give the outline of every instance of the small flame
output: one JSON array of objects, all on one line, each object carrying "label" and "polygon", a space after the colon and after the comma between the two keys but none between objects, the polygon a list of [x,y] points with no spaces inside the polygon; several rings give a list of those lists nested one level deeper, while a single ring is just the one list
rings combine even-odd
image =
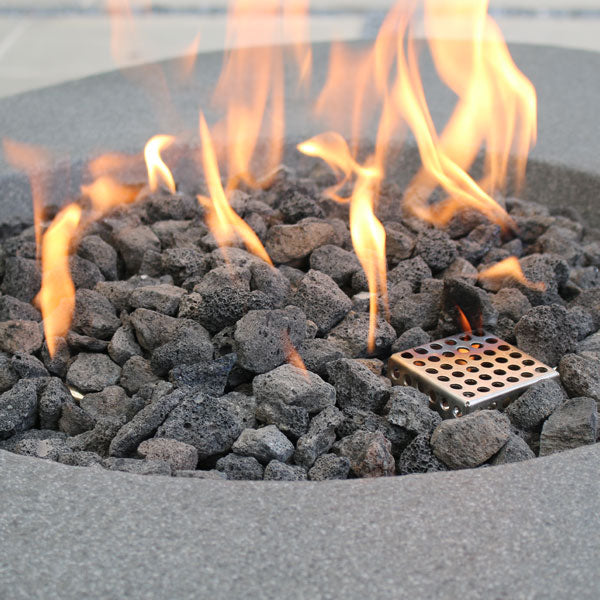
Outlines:
[{"label": "small flame", "polygon": [[291,340],[288,333],[285,330],[283,333],[283,342],[284,350],[286,358],[286,362],[297,368],[301,369],[304,373],[307,379],[308,377],[308,372],[304,362]]},{"label": "small flame", "polygon": [[500,283],[509,278],[518,282],[533,290],[539,291],[543,291],[547,288],[544,282],[531,282],[525,277],[518,259],[512,256],[503,260],[480,272],[478,276],[480,280],[484,280]]},{"label": "small flame", "polygon": [[41,289],[36,299],[40,306],[43,318],[46,339],[50,356],[53,356],[56,350],[56,337],[64,337],[69,330],[75,303],[75,288],[70,274],[69,261],[69,247],[72,239],[76,232],[81,216],[81,209],[76,204],[69,204],[55,218],[42,238],[42,282]]},{"label": "small flame", "polygon": [[239,236],[244,242],[248,250],[268,263],[272,263],[265,249],[257,236],[247,223],[241,219],[231,207],[222,186],[217,160],[210,133],[203,114],[200,113],[200,134],[202,145],[202,154],[203,166],[210,197],[198,196],[198,200],[207,210],[206,218],[207,224],[220,247],[228,246],[235,235]]},{"label": "small flame", "polygon": [[147,143],[144,150],[144,154],[148,175],[148,181],[151,192],[156,192],[159,188],[161,183],[172,193],[176,193],[176,186],[171,172],[162,159],[160,154],[162,150],[171,145],[175,140],[174,136],[164,135],[155,135]]},{"label": "small flame", "polygon": [[461,329],[464,333],[472,332],[472,328],[470,323],[465,314],[459,306],[457,304],[456,308],[459,316],[459,322]]},{"label": "small flame", "polygon": [[104,214],[114,207],[129,204],[135,201],[139,197],[140,186],[126,185],[120,183],[108,176],[100,176],[91,184],[81,186],[82,194],[90,199],[96,216]]}]

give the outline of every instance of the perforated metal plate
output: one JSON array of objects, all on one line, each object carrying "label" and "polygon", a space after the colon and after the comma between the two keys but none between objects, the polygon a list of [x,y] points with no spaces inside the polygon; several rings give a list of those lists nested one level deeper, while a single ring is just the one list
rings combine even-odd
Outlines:
[{"label": "perforated metal plate", "polygon": [[483,408],[501,408],[506,406],[526,388],[539,381],[558,377],[556,370],[528,355],[516,347],[485,332],[479,335],[471,332],[449,337],[395,354],[389,359],[388,372],[393,385],[411,385],[429,395],[431,406],[445,418],[458,417]]}]

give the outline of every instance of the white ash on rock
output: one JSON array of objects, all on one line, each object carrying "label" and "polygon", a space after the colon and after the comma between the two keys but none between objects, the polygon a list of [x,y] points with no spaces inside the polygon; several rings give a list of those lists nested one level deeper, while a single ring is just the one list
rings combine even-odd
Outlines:
[{"label": "white ash on rock", "polygon": [[[0,242],[0,449],[65,464],[151,475],[237,480],[312,481],[422,473],[510,463],[596,442],[600,371],[600,287],[598,235],[572,211],[551,212],[542,204],[510,198],[505,203],[516,228],[506,232],[472,209],[459,212],[443,230],[396,210],[403,190],[393,185],[383,185],[379,209],[387,237],[387,298],[379,291],[374,348],[368,346],[371,298],[366,274],[351,245],[347,207],[322,199],[321,190],[335,182],[317,169],[304,179],[282,167],[266,190],[232,193],[231,205],[264,243],[274,267],[247,251],[239,239],[220,249],[204,220],[204,212],[192,195],[161,192],[115,210],[80,231],[69,262],[75,287],[75,308],[70,330],[54,340],[54,355],[43,337],[39,307],[32,304],[42,283],[33,227]],[[470,321],[558,368],[561,381],[545,381],[527,389],[503,412],[482,412],[445,422],[430,408],[428,397],[412,387],[392,388],[385,369],[389,356],[458,331],[458,305]],[[479,273],[511,256],[517,257],[527,281],[513,275],[492,280]]]}]

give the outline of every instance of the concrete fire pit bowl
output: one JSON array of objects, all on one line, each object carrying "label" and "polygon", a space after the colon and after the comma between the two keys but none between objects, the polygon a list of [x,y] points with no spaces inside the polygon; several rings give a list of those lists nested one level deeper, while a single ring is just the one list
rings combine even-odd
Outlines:
[{"label": "concrete fire pit bowl", "polygon": [[[236,482],[138,476],[98,469],[71,467],[0,451],[0,533],[3,545],[0,561],[0,597],[9,599],[56,598],[225,598],[598,598],[599,563],[600,445],[595,445],[540,459],[493,468],[369,480],[330,482]],[[223,58],[216,54],[199,56],[194,81],[174,89],[171,111],[136,85],[144,69],[104,75],[1,100],[0,105],[1,136],[57,149],[71,170],[67,179],[59,163],[52,175],[56,203],[77,189],[82,164],[104,151],[138,152],[151,135],[193,129],[199,105],[206,109]],[[539,97],[539,141],[530,163],[527,194],[532,198],[576,208],[599,227],[600,157],[597,108],[600,95],[600,54],[550,48],[517,46],[511,48],[516,63],[535,84]],[[0,232],[7,233],[32,219],[27,181],[2,162],[0,166]],[[436,83],[431,67],[426,65],[423,74],[435,119],[445,119],[453,98]],[[307,131],[304,108],[289,105],[288,140],[299,140],[319,130]],[[324,79],[328,47],[315,47],[315,79]],[[416,156],[410,151],[397,176],[402,183]],[[162,64],[168,80],[175,75],[176,63]]]}]

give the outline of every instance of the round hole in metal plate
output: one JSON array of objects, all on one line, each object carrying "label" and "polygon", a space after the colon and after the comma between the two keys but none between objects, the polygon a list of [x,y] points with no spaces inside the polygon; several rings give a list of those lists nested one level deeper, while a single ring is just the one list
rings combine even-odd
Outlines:
[{"label": "round hole in metal plate", "polygon": [[533,377],[533,374],[529,372],[522,372],[521,375],[522,377],[529,378]]},{"label": "round hole in metal plate", "polygon": [[443,348],[442,347],[440,344],[436,343],[432,343],[431,345],[430,343],[430,348],[435,350],[439,350]]},{"label": "round hole in metal plate", "polygon": [[505,357],[498,357],[494,360],[498,363],[505,364],[508,362],[508,359]]},{"label": "round hole in metal plate", "polygon": [[521,369],[520,365],[516,364],[512,364],[508,366],[508,369],[512,371],[518,371]]},{"label": "round hole in metal plate", "polygon": [[440,408],[445,411],[449,410],[450,407],[448,402],[447,400],[442,398],[439,403]]},{"label": "round hole in metal plate", "polygon": [[487,343],[494,344],[498,342],[498,339],[491,337],[490,338],[486,338],[486,340],[485,340]]},{"label": "round hole in metal plate", "polygon": [[464,382],[465,384],[470,385],[476,385],[477,383],[477,381],[473,379],[466,379]]},{"label": "round hole in metal plate", "polygon": [[412,363],[416,366],[422,367],[423,366],[426,364],[424,361],[418,360],[416,360]]},{"label": "round hole in metal plate", "polygon": [[445,370],[451,370],[453,368],[452,365],[451,365],[447,363],[444,363],[440,365],[440,369],[441,368]]},{"label": "round hole in metal plate", "polygon": [[453,377],[460,378],[464,377],[464,373],[463,373],[459,371],[454,371],[452,374]]},{"label": "round hole in metal plate", "polygon": [[468,366],[465,370],[472,373],[480,371],[479,370],[479,368],[474,366]]},{"label": "round hole in metal plate", "polygon": [[470,341],[472,339],[470,335],[466,334],[459,337],[459,339],[463,341]]},{"label": "round hole in metal plate", "polygon": [[437,374],[438,372],[438,370],[434,368],[427,368],[426,371],[427,373],[432,374]]},{"label": "round hole in metal plate", "polygon": [[472,354],[469,357],[470,360],[478,361],[481,360],[482,357],[480,355]]},{"label": "round hole in metal plate", "polygon": [[457,418],[461,417],[462,415],[462,413],[458,407],[454,407],[452,411],[453,416]]},{"label": "round hole in metal plate", "polygon": [[448,382],[450,380],[449,377],[442,375],[441,375],[437,377],[438,380],[444,382]]},{"label": "round hole in metal plate", "polygon": [[498,346],[498,349],[502,351],[506,351],[510,350],[510,346],[509,346],[505,344],[502,344]]},{"label": "round hole in metal plate", "polygon": [[481,363],[481,366],[485,368],[492,368],[494,366],[493,363],[489,362],[485,362]]},{"label": "round hole in metal plate", "polygon": [[508,355],[512,358],[521,358],[522,356],[522,354],[518,352],[512,352]]},{"label": "round hole in metal plate", "polygon": [[402,358],[409,359],[413,358],[413,357],[412,353],[408,352],[404,352],[401,354]]},{"label": "round hole in metal plate", "polygon": [[428,357],[428,360],[432,362],[439,362],[440,360],[441,359],[437,356],[433,355]]},{"label": "round hole in metal plate", "polygon": [[477,349],[482,347],[482,344],[478,342],[475,342],[471,344],[472,349],[473,348],[475,348]]},{"label": "round hole in metal plate", "polygon": [[428,353],[427,349],[423,348],[415,348],[414,351],[419,354],[423,355]]},{"label": "round hole in metal plate", "polygon": [[457,352],[464,354],[469,352],[469,349],[465,347],[458,347],[457,350]]},{"label": "round hole in metal plate", "polygon": [[477,388],[477,390],[478,392],[485,393],[490,391],[490,388],[484,386]]},{"label": "round hole in metal plate", "polygon": [[481,375],[480,374],[479,379],[484,380],[490,380],[492,379],[491,375],[485,373]]},{"label": "round hole in metal plate", "polygon": [[474,397],[475,395],[475,393],[474,392],[466,391],[464,393],[463,391],[463,396],[468,397]]},{"label": "round hole in metal plate", "polygon": [[501,376],[506,375],[506,371],[502,369],[495,369],[494,372],[494,374]]},{"label": "round hole in metal plate", "polygon": [[531,366],[535,364],[533,360],[529,359],[525,359],[527,360],[523,360],[523,365],[527,366]]},{"label": "round hole in metal plate", "polygon": [[514,383],[519,381],[519,379],[518,378],[513,376],[509,376],[507,379],[508,382]]},{"label": "round hole in metal plate", "polygon": [[455,353],[451,351],[446,351],[441,354],[445,357],[446,357],[450,358],[455,356]]},{"label": "round hole in metal plate", "polygon": [[549,370],[545,367],[536,367],[535,371],[539,373],[545,373]]},{"label": "round hole in metal plate", "polygon": [[392,377],[395,379],[399,379],[400,377],[400,371],[397,367],[392,370]]},{"label": "round hole in metal plate", "polygon": [[499,381],[494,381],[493,383],[492,381],[492,386],[498,388],[504,387],[505,384],[503,382]]},{"label": "round hole in metal plate", "polygon": [[457,344],[456,340],[452,339],[448,339],[444,342],[448,345],[449,345],[453,346]]},{"label": "round hole in metal plate", "polygon": [[495,350],[487,349],[489,350],[484,350],[484,354],[488,356],[495,356],[496,352]]},{"label": "round hole in metal plate", "polygon": [[457,383],[454,383],[449,386],[453,389],[462,389],[463,386],[462,385]]},{"label": "round hole in metal plate", "polygon": [[468,365],[467,360],[463,359],[457,359],[456,362],[456,364],[461,365]]}]

